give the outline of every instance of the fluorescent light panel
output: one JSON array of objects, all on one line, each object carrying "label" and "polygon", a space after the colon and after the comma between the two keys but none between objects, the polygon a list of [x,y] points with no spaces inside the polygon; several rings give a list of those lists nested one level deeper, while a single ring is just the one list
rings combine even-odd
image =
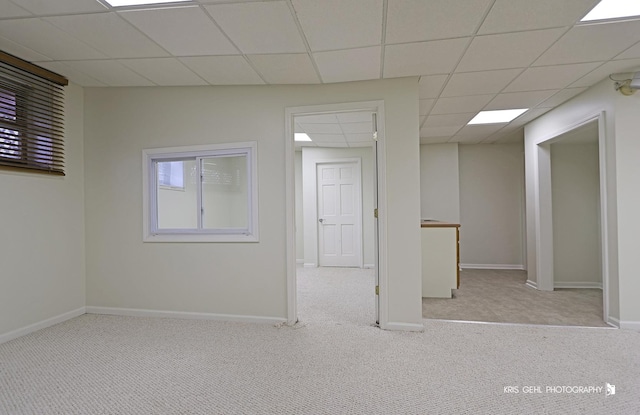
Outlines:
[{"label": "fluorescent light panel", "polygon": [[640,1],[634,0],[602,0],[580,21],[590,21],[612,19],[635,16],[640,16]]},{"label": "fluorescent light panel", "polygon": [[468,125],[481,124],[506,123],[511,121],[519,116],[529,109],[511,109],[509,110],[504,110],[482,111],[475,116],[471,121],[469,121]]},{"label": "fluorescent light panel", "polygon": [[294,133],[294,141],[301,142],[308,142],[312,141],[310,137],[305,133]]},{"label": "fluorescent light panel", "polygon": [[192,2],[192,0],[104,0],[113,7],[133,6],[142,5],[156,4],[179,3]]}]

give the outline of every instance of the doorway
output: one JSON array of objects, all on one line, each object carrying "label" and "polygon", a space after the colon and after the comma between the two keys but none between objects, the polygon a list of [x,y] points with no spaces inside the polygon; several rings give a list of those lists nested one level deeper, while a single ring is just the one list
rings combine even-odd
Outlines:
[{"label": "doorway", "polygon": [[[386,316],[386,307],[380,307],[381,299],[376,289],[386,278],[380,271],[380,221],[385,212],[378,212],[378,194],[385,192],[378,184],[379,166],[384,163],[384,154],[380,150],[384,145],[383,122],[379,122],[384,109],[381,101],[360,103],[327,105],[308,107],[288,108],[286,113],[288,142],[287,151],[288,212],[292,213],[287,241],[288,261],[287,277],[288,287],[288,324],[295,324],[298,320],[298,271],[303,270],[306,276],[311,269],[322,270],[333,269],[332,273],[352,269],[367,273],[372,277],[364,289],[363,295],[371,297],[373,307],[369,313],[369,324],[387,321],[380,316]],[[301,174],[305,178],[300,183],[296,183],[296,174]],[[296,207],[299,214],[295,215]]]}]

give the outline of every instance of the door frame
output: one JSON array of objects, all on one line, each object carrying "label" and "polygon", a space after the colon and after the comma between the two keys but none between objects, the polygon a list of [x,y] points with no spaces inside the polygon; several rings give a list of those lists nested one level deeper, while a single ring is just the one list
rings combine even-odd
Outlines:
[{"label": "door frame", "polygon": [[361,158],[337,158],[328,160],[319,160],[314,163],[314,168],[316,173],[315,182],[315,198],[314,208],[311,214],[315,218],[316,224],[315,228],[316,232],[315,238],[316,242],[316,263],[319,268],[320,265],[320,235],[319,228],[320,226],[318,221],[319,217],[319,205],[318,194],[319,192],[317,171],[319,166],[325,164],[355,164],[358,172],[358,184],[357,207],[359,214],[357,221],[357,229],[359,245],[358,250],[359,259],[358,262],[358,268],[364,268],[364,240],[363,223],[364,219],[363,202],[362,164]]},{"label": "door frame", "polygon": [[600,234],[602,285],[603,297],[603,320],[611,325],[611,318],[609,314],[609,248],[608,197],[607,174],[608,170],[606,144],[605,111],[600,111],[595,114],[590,114],[576,122],[561,129],[537,142],[534,155],[535,177],[534,199],[535,203],[535,231],[537,280],[535,286],[539,290],[554,291],[553,242],[552,202],[551,197],[551,176],[550,145],[559,140],[562,135],[594,121],[598,122],[598,142],[600,205]]},{"label": "door frame", "polygon": [[378,209],[376,232],[377,237],[374,250],[377,254],[375,267],[376,277],[376,284],[379,288],[379,293],[376,297],[376,309],[373,321],[377,322],[381,328],[385,329],[388,325],[388,276],[387,263],[386,214],[385,204],[377,202],[386,200],[386,183],[384,179],[386,172],[384,114],[384,100],[291,107],[285,108],[285,171],[286,203],[286,273],[287,295],[287,324],[292,325],[298,322],[297,308],[295,205],[295,167],[294,116],[315,115],[330,113],[369,111],[376,113],[377,127],[377,139],[373,146],[374,158],[376,166],[374,181],[374,208]]}]

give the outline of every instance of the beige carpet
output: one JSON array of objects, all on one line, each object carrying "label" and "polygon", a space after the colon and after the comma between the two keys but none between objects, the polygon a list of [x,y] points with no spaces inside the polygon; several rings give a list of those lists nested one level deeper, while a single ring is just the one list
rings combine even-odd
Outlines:
[{"label": "beige carpet", "polygon": [[[615,329],[485,325],[425,320],[425,333],[385,332],[368,324],[372,311],[371,274],[354,272],[341,279],[337,272],[325,279],[321,271],[299,277],[302,322],[294,327],[208,321],[86,315],[0,345],[0,414],[74,415],[115,414],[524,414],[637,414],[640,407],[640,333]],[[359,287],[362,299],[345,298],[346,286]],[[616,394],[607,397],[603,389],[607,382],[616,386]],[[542,393],[525,393],[525,386],[539,386]],[[505,393],[508,386],[517,387],[518,393]],[[340,312],[330,310],[338,304]],[[594,393],[584,393],[590,386]]]},{"label": "beige carpet", "polygon": [[459,289],[454,291],[454,299],[423,298],[423,317],[435,319],[494,322],[532,324],[588,326],[593,327],[609,327],[603,320],[602,291],[598,289],[558,289],[552,292],[540,291],[526,286],[526,272],[507,270],[462,270],[461,275],[461,284]]}]

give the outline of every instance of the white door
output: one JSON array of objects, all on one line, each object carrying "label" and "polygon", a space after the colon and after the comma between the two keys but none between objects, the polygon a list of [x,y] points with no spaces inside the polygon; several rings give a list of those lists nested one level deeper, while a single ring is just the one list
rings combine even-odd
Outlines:
[{"label": "white door", "polygon": [[361,209],[362,203],[360,162],[338,162],[334,163],[317,163],[318,221],[319,266],[351,267],[362,267],[361,250],[362,240]]}]

